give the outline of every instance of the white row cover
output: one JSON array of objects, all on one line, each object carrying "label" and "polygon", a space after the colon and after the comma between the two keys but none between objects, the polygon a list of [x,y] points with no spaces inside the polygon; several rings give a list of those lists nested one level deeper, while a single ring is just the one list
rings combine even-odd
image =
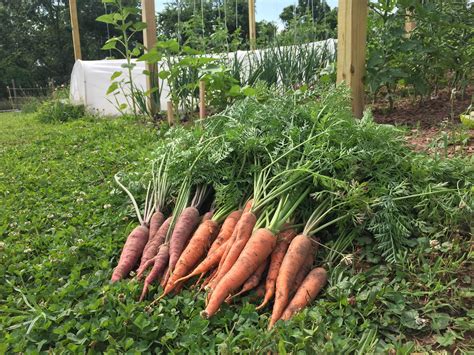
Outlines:
[{"label": "white row cover", "polygon": [[[120,66],[127,63],[125,59],[115,60],[101,60],[89,61],[77,60],[72,71],[70,85],[70,99],[72,103],[85,106],[88,111],[105,115],[116,115],[120,114],[117,108],[119,104],[126,103],[127,101],[122,92],[116,95],[106,93],[111,83],[111,77],[114,72],[121,71],[122,75],[121,78],[127,78],[128,74],[126,69]],[[145,62],[134,60],[135,66],[133,70],[132,75],[135,86],[143,91],[146,91],[146,75],[142,73],[145,69]],[[309,46],[324,48],[331,53],[335,53],[336,45],[336,40],[332,39],[306,44]],[[229,53],[211,55],[209,56],[224,58],[227,56],[229,60],[235,59],[236,55],[239,60],[248,58],[249,51],[238,51]],[[162,91],[160,99],[162,109],[166,108],[166,104],[169,94],[169,87],[165,79],[162,85]],[[257,55],[263,49],[254,51]],[[158,71],[161,66],[158,62]],[[291,50],[291,46],[286,48]]]}]

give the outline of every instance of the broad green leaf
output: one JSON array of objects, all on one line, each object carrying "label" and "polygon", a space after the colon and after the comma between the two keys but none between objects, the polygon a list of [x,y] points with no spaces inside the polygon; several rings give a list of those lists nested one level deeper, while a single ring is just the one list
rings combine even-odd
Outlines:
[{"label": "broad green leaf", "polygon": [[167,50],[171,52],[177,53],[179,50],[179,43],[175,40],[171,39],[173,40],[164,41],[160,41],[156,43],[156,47],[162,49]]},{"label": "broad green leaf", "polygon": [[256,90],[254,88],[247,86],[243,88],[242,87],[242,92],[245,96],[249,97],[257,95],[256,94]]},{"label": "broad green leaf", "polygon": [[106,15],[102,15],[97,18],[96,17],[96,21],[105,23],[110,24],[114,24],[117,22],[114,19],[114,14],[104,14]]},{"label": "broad green leaf", "polygon": [[159,71],[158,76],[159,78],[163,80],[168,78],[170,76],[170,72],[166,70],[161,70],[163,71]]},{"label": "broad green leaf", "polygon": [[162,59],[162,57],[160,53],[157,50],[153,49],[152,50],[140,56],[137,60],[140,61],[144,61],[148,63],[156,63]]},{"label": "broad green leaf", "polygon": [[121,74],[122,76],[122,72],[120,71],[115,71],[112,75],[110,79],[112,81],[119,77]]},{"label": "broad green leaf", "polygon": [[433,330],[437,331],[442,330],[447,328],[451,320],[450,316],[448,314],[444,313],[436,313],[430,316],[432,320],[432,324],[431,326]]},{"label": "broad green leaf", "polygon": [[229,95],[232,96],[237,96],[241,94],[241,87],[238,85],[232,85],[232,86],[228,92]]},{"label": "broad green leaf", "polygon": [[144,22],[136,22],[138,23],[133,24],[132,29],[135,31],[142,31],[146,29],[147,28],[147,24]]},{"label": "broad green leaf", "polygon": [[442,346],[445,347],[447,347],[453,344],[456,340],[456,335],[453,331],[449,331],[449,330],[443,335],[439,335],[435,336],[436,342]]},{"label": "broad green leaf", "polygon": [[110,41],[106,43],[102,46],[103,47],[100,49],[104,50],[108,50],[117,48],[116,47],[116,43],[118,42],[114,41]]},{"label": "broad green leaf", "polygon": [[115,22],[118,22],[123,20],[125,18],[121,15],[123,14],[117,13],[113,13],[112,16],[113,14],[113,18]]},{"label": "broad green leaf", "polygon": [[139,56],[141,52],[139,48],[137,47],[135,47],[132,51],[131,53],[133,57]]},{"label": "broad green leaf", "polygon": [[135,15],[139,13],[139,10],[135,7],[127,7],[123,8],[123,18],[125,19],[130,15],[132,14]]},{"label": "broad green leaf", "polygon": [[118,83],[116,82],[112,82],[112,83],[109,87],[106,93],[106,95],[110,95],[108,94],[115,92],[118,88]]}]

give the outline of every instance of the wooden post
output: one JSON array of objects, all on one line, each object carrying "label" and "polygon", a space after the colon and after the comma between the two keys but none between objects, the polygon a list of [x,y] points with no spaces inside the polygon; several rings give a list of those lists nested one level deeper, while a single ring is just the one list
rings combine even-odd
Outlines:
[{"label": "wooden post", "polygon": [[255,9],[255,0],[250,0],[248,1],[249,21],[249,37],[250,49],[255,51],[256,47],[256,30]]},{"label": "wooden post", "polygon": [[17,96],[17,94],[16,87],[14,79],[12,79],[12,85],[13,97],[16,102]]},{"label": "wooden post", "polygon": [[353,114],[357,117],[362,117],[364,106],[364,98],[365,94],[363,80],[365,69],[365,58],[367,27],[368,0],[339,0],[338,19],[338,42],[337,65],[337,83],[344,81],[350,88],[352,96],[352,106]]},{"label": "wooden post", "polygon": [[69,0],[70,17],[71,23],[72,34],[74,53],[75,60],[82,59],[80,39],[79,25],[78,21],[77,10],[77,5],[76,0]]},{"label": "wooden post", "polygon": [[199,102],[200,100],[199,107],[199,118],[202,119],[206,117],[206,111],[205,92],[205,82],[202,80],[200,80],[199,83]]},{"label": "wooden post", "polygon": [[[156,29],[156,25],[155,4],[154,0],[142,0],[142,21],[146,23],[147,27],[143,31],[143,37],[146,52],[155,47],[157,38]],[[151,93],[148,96],[148,106],[151,113],[155,115],[157,108],[160,109],[160,97],[155,97],[159,95],[150,92],[151,88],[157,87],[158,83],[157,79],[158,69],[156,64],[152,64],[146,63],[146,68],[149,73],[146,79],[147,91]]]},{"label": "wooden post", "polygon": [[9,101],[12,109],[13,110],[15,109],[14,104],[12,97],[11,90],[10,92],[10,88],[11,87],[7,86],[8,96]]},{"label": "wooden post", "polygon": [[171,101],[167,101],[167,119],[168,123],[170,126],[174,124],[174,112],[173,105]]}]

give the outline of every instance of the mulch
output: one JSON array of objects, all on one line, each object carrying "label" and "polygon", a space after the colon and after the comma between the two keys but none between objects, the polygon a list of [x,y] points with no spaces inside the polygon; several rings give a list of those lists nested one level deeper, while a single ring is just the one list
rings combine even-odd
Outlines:
[{"label": "mulch", "polygon": [[458,94],[452,104],[450,92],[446,91],[442,91],[435,97],[414,103],[411,99],[406,98],[402,98],[396,101],[393,111],[388,112],[388,104],[382,101],[372,105],[371,106],[375,121],[379,123],[408,127],[409,131],[407,138],[407,142],[412,145],[416,151],[424,151],[434,155],[436,153],[451,156],[458,155],[470,155],[474,153],[474,130],[465,128],[461,123],[459,119],[459,115],[467,110],[472,101],[474,91],[474,87],[469,87],[463,97]]}]

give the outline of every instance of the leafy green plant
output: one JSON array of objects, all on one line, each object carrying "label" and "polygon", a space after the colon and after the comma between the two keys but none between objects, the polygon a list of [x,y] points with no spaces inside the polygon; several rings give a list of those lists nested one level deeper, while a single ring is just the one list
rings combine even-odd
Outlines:
[{"label": "leafy green plant", "polygon": [[36,111],[35,116],[38,121],[45,123],[51,123],[64,122],[78,119],[84,117],[85,113],[85,108],[81,105],[74,105],[70,103],[66,100],[59,100],[49,100],[44,102],[40,105]]},{"label": "leafy green plant", "polygon": [[[116,107],[122,114],[130,105],[134,115],[137,116],[139,112],[136,100],[136,91],[139,90],[134,83],[132,72],[137,63],[132,62],[132,58],[137,57],[142,53],[143,45],[134,39],[138,33],[142,32],[146,27],[146,23],[136,20],[140,10],[135,6],[127,6],[123,4],[122,0],[102,0],[103,3],[111,6],[112,12],[98,17],[96,20],[112,26],[120,35],[108,39],[102,49],[105,50],[112,50],[121,55],[121,57],[126,59],[126,63],[121,65],[127,72],[127,78],[122,78],[122,71],[117,71],[112,74],[111,79],[111,83],[105,95],[114,94]],[[127,103],[121,103],[117,102],[116,94],[121,91],[126,99]]]},{"label": "leafy green plant", "polygon": [[32,97],[22,103],[21,110],[24,113],[33,113],[37,111],[40,106],[42,102],[42,100],[38,98]]},{"label": "leafy green plant", "polygon": [[[140,57],[139,60],[145,61],[151,64],[156,64],[160,61],[161,67],[157,75],[158,87],[162,87],[164,80],[166,80],[170,89],[169,96],[173,104],[176,112],[181,111],[185,117],[191,118],[196,111],[199,93],[199,79],[201,75],[201,71],[206,65],[215,61],[215,58],[204,56],[202,53],[187,46],[180,47],[178,42],[173,39],[168,41],[158,41],[155,47]],[[161,90],[158,91],[161,96]]]},{"label": "leafy green plant", "polygon": [[[439,0],[426,1],[408,0],[379,0],[370,4],[368,35],[367,85],[374,102],[381,93],[389,101],[389,109],[393,108],[395,99],[406,91],[415,101],[418,97],[422,99],[431,95],[437,96],[439,90],[445,88],[464,94],[474,63],[472,59],[473,49],[469,29],[473,24],[473,6],[465,1],[448,2]],[[411,20],[417,25],[408,35],[403,28],[408,12]]]}]

